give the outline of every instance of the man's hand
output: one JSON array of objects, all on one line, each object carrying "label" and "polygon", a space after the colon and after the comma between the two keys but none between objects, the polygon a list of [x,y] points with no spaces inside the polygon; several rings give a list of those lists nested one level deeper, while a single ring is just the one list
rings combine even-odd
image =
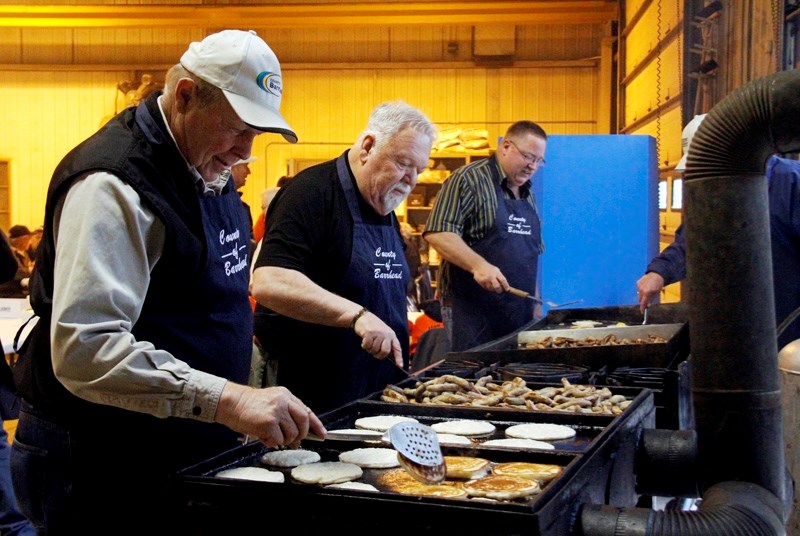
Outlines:
[{"label": "man's hand", "polygon": [[286,445],[295,445],[310,432],[323,437],[327,432],[318,418],[303,402],[283,386],[258,389],[240,385],[228,381],[223,389],[217,409],[215,420],[233,430],[257,438],[268,447],[276,447]]},{"label": "man's hand", "polygon": [[362,340],[361,347],[379,360],[391,355],[397,365],[402,368],[403,364],[402,355],[402,348],[399,340],[393,329],[386,324],[377,316],[368,312],[357,319],[354,329],[356,333]]},{"label": "man's hand", "polygon": [[664,280],[662,276],[654,272],[649,272],[638,280],[636,284],[638,295],[638,299],[640,306],[640,311],[644,312],[649,305],[653,297],[657,295],[664,287]]},{"label": "man's hand", "polygon": [[481,287],[490,292],[501,293],[507,291],[509,287],[507,280],[501,271],[498,267],[487,262],[482,262],[472,273],[474,279]]}]

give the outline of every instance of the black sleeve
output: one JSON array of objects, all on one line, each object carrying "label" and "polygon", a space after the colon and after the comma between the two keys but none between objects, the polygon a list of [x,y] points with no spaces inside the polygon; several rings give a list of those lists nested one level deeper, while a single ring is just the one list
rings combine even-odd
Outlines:
[{"label": "black sleeve", "polygon": [[657,256],[652,259],[645,272],[655,272],[662,276],[666,285],[681,281],[686,278],[686,241],[682,224],[676,230],[674,242],[668,246]]},{"label": "black sleeve", "polygon": [[0,283],[4,283],[13,279],[18,269],[18,263],[10,244],[6,234],[0,229]]},{"label": "black sleeve", "polygon": [[339,186],[334,161],[305,170],[280,189],[269,208],[265,224],[265,234],[259,255],[255,262],[255,267],[266,266],[275,266],[299,271],[327,289],[340,278],[348,266],[352,242],[348,211]]}]

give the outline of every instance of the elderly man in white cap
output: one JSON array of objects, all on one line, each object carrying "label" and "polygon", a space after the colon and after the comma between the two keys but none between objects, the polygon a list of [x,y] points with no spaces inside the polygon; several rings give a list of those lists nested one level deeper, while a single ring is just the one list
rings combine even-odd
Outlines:
[{"label": "elderly man in white cap", "polygon": [[31,303],[39,320],[21,351],[16,379],[23,401],[12,458],[13,477],[21,508],[41,534],[128,534],[185,533],[186,522],[174,508],[167,487],[169,474],[231,448],[246,434],[272,447],[296,443],[310,431],[324,436],[325,428],[304,403],[283,387],[256,389],[247,386],[252,346],[252,313],[248,299],[248,228],[234,184],[219,180],[220,172],[249,157],[254,137],[265,132],[280,134],[291,143],[298,139],[279,111],[283,91],[280,64],[271,49],[255,32],[225,30],[191,44],[178,63],[168,71],[163,92],[154,92],[137,106],[125,110],[63,158],[52,177],[46,203],[44,234],[31,284]]}]

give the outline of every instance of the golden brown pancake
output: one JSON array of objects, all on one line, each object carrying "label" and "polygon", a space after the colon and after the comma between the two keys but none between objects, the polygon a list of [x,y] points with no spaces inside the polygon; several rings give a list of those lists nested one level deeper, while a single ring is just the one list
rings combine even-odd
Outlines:
[{"label": "golden brown pancake", "polygon": [[497,475],[512,476],[517,476],[543,483],[547,482],[557,477],[562,472],[562,466],[551,464],[543,464],[523,462],[510,462],[498,464],[492,468],[492,473]]},{"label": "golden brown pancake", "polygon": [[403,469],[390,470],[378,477],[378,483],[389,491],[409,495],[442,497],[449,498],[466,498],[467,494],[459,483],[451,482],[445,482],[435,485],[427,485],[421,483]]},{"label": "golden brown pancake", "polygon": [[472,497],[483,497],[501,500],[510,500],[530,496],[538,493],[541,489],[540,485],[536,481],[516,476],[495,475],[491,475],[482,478],[466,482],[463,486],[468,495]]},{"label": "golden brown pancake", "polygon": [[488,472],[490,464],[489,460],[482,458],[466,456],[444,456],[446,468],[446,477],[460,479],[473,479],[485,476]]}]

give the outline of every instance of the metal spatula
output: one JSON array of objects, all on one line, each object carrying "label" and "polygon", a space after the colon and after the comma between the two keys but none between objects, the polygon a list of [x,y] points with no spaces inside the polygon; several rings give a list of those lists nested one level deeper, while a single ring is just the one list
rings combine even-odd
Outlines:
[{"label": "metal spatula", "polygon": [[[436,432],[431,428],[418,422],[409,421],[395,424],[385,432],[371,431],[362,431],[358,434],[338,431],[330,431],[324,440],[369,441],[379,440],[385,442],[389,442],[398,453],[398,459],[401,464],[416,480],[428,484],[437,484],[443,481],[446,475],[446,468]],[[306,439],[317,441],[324,441],[321,437],[311,434],[307,434]]]},{"label": "metal spatula", "polygon": [[571,305],[580,303],[584,300],[580,299],[561,303],[556,303],[552,301],[540,299],[523,290],[512,287],[509,287],[508,292],[518,297],[525,298],[532,300],[538,303],[546,305],[553,308],[563,307],[567,305]]},{"label": "metal spatula", "polygon": [[446,475],[446,467],[436,432],[430,427],[417,422],[402,422],[392,426],[388,431],[389,440],[398,453],[398,459],[403,467],[417,480],[426,484],[438,484],[444,480]]}]

